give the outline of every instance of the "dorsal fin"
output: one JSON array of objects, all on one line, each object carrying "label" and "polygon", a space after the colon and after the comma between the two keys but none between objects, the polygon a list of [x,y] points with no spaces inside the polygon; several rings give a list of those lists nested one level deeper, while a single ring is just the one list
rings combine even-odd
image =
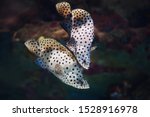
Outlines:
[{"label": "dorsal fin", "polygon": [[45,39],[45,37],[44,36],[40,36],[38,39],[38,41],[39,43]]},{"label": "dorsal fin", "polygon": [[54,42],[55,41],[50,38],[46,38],[43,36],[42,36],[38,38],[38,42],[40,47],[41,52],[46,52],[44,51],[52,50],[52,46]]}]

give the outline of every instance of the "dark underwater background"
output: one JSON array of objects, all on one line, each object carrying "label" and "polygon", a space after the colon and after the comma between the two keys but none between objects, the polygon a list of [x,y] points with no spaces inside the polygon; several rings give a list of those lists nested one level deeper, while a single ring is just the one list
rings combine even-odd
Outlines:
[{"label": "dark underwater background", "polygon": [[66,85],[59,80],[52,74],[36,65],[34,62],[35,57],[30,53],[24,45],[25,41],[31,38],[37,38],[40,36],[52,37],[63,43],[68,39],[67,33],[61,28],[59,24],[63,19],[56,11],[55,6],[56,3],[63,0],[1,0],[0,3],[0,99],[98,99],[102,100],[109,99],[126,99],[124,100],[133,99],[150,99],[150,0],[67,0],[72,6],[72,8],[82,8],[88,11],[91,15],[94,21],[95,27],[95,38],[92,46],[97,46],[97,49],[91,53],[91,65],[90,69],[84,71],[84,78],[90,83],[90,89],[86,90],[80,90]]}]

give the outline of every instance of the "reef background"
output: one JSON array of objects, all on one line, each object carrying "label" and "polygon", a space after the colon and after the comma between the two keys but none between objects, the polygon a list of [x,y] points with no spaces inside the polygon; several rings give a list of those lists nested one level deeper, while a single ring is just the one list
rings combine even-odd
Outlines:
[{"label": "reef background", "polygon": [[57,78],[47,71],[42,69],[34,63],[34,56],[28,52],[24,44],[25,40],[32,38],[37,38],[42,35],[55,38],[62,43],[68,39],[68,34],[59,26],[59,22],[63,19],[56,13],[55,4],[63,0],[1,0],[0,3],[0,99],[150,99],[150,0],[65,0],[70,2],[73,8],[82,8],[90,12],[94,20],[95,26],[95,39],[93,45],[97,45],[97,49],[93,52],[91,57],[92,59],[91,67],[88,71],[84,71],[84,75],[91,87],[89,90],[79,90],[66,85],[60,82]]}]

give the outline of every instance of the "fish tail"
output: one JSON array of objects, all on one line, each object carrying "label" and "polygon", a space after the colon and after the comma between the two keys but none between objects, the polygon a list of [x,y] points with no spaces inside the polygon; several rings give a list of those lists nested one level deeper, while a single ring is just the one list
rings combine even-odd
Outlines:
[{"label": "fish tail", "polygon": [[69,3],[67,2],[61,2],[56,4],[56,9],[59,14],[66,18],[67,18],[67,16],[71,14],[71,7]]}]

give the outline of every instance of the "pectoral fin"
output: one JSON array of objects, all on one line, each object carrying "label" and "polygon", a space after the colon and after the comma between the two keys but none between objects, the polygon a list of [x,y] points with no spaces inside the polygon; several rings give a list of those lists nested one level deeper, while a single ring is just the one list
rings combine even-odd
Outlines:
[{"label": "pectoral fin", "polygon": [[45,69],[47,68],[45,62],[42,62],[44,61],[40,58],[37,58],[35,61],[36,64],[42,68]]},{"label": "pectoral fin", "polygon": [[95,46],[91,47],[91,52],[93,52],[97,47],[98,46]]}]

